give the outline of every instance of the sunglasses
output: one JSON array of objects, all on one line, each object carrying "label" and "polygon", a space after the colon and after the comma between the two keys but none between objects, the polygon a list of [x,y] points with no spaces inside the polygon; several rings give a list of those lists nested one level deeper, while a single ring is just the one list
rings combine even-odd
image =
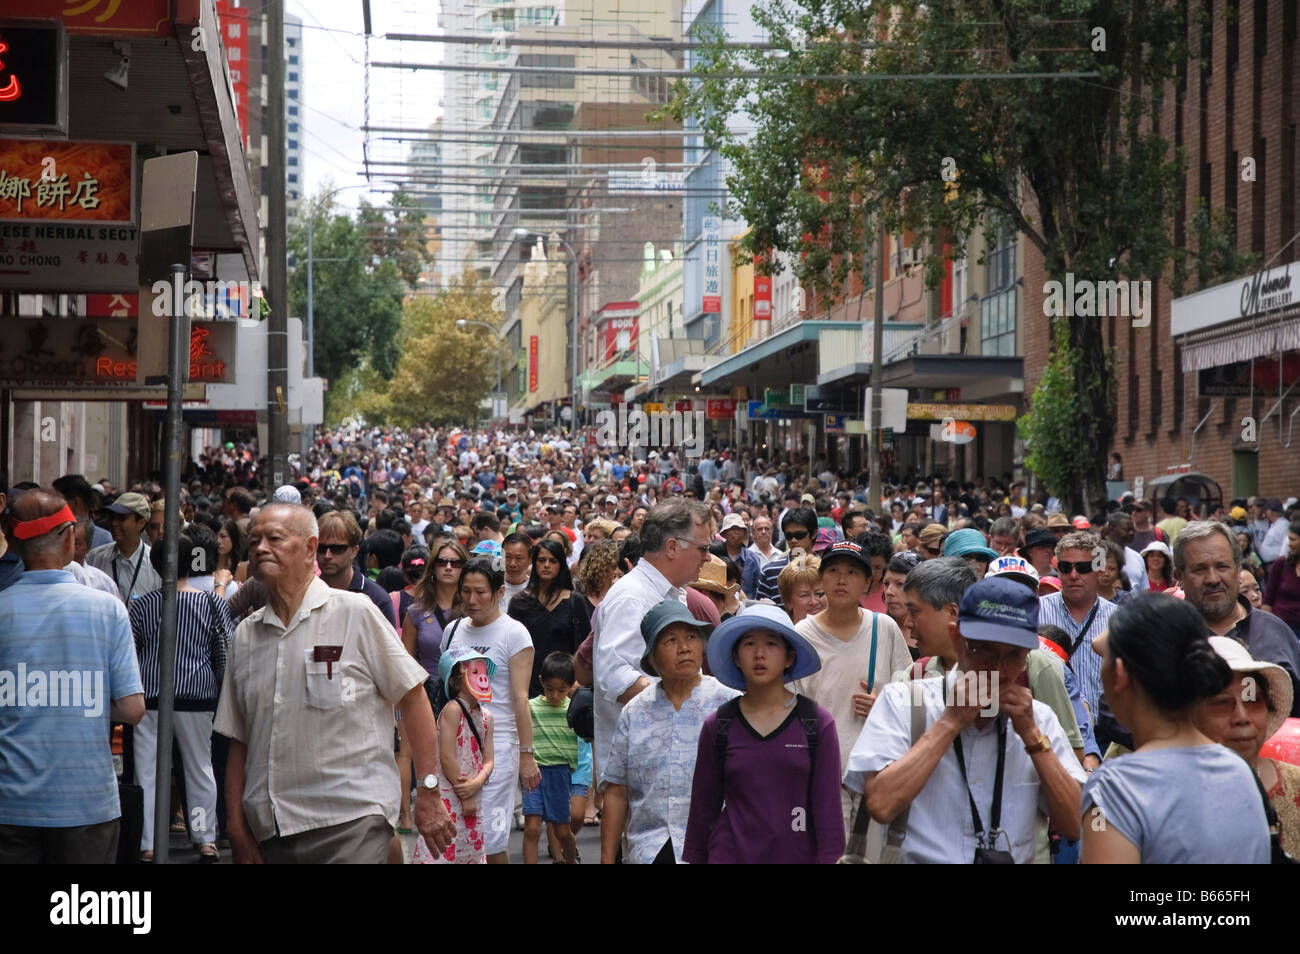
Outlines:
[{"label": "sunglasses", "polygon": [[792,529],[786,532],[785,535],[789,540],[797,540],[810,538],[811,534],[805,530],[797,531]]},{"label": "sunglasses", "polygon": [[337,543],[335,544],[318,544],[317,551],[318,555],[327,553],[335,555],[341,555],[353,546],[347,543]]},{"label": "sunglasses", "polygon": [[459,568],[463,566],[465,561],[458,558],[437,558],[432,561],[434,566],[439,567],[450,567]]},{"label": "sunglasses", "polygon": [[931,547],[924,547],[925,552],[932,557],[937,557],[941,555],[941,548]]},{"label": "sunglasses", "polygon": [[1063,577],[1069,575],[1072,570],[1081,575],[1086,575],[1095,569],[1090,561],[1078,561],[1074,562],[1068,561],[1058,560],[1057,567],[1059,574]]}]

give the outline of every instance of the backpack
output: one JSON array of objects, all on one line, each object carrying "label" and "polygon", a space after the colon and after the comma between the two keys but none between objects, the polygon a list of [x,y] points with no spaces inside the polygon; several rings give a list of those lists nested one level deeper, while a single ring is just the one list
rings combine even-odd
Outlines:
[{"label": "backpack", "polygon": [[[806,804],[808,808],[809,830],[812,834],[812,788],[817,746],[819,740],[817,703],[799,693],[795,705],[795,714],[803,726],[809,754],[809,767]],[[739,699],[733,698],[718,708],[714,744],[715,755],[719,770],[719,793],[724,792],[725,786],[727,741],[732,724],[740,716]]]}]

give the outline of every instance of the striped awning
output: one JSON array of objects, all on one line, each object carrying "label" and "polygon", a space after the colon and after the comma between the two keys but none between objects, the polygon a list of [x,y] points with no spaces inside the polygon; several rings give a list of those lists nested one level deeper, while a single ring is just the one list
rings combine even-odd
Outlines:
[{"label": "striped awning", "polygon": [[1186,372],[1198,371],[1272,355],[1282,352],[1300,349],[1300,308],[1291,308],[1279,314],[1258,317],[1185,335],[1176,339],[1181,347],[1181,371]]}]

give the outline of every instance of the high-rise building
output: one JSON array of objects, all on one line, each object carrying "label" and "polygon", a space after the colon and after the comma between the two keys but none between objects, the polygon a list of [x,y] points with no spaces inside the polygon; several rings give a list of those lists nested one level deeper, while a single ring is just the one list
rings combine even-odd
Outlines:
[{"label": "high-rise building", "polygon": [[303,19],[285,11],[284,17],[285,45],[286,151],[286,192],[288,199],[288,214],[291,221],[296,219],[298,206],[305,184],[303,138],[303,101],[302,97],[304,61],[303,52]]}]

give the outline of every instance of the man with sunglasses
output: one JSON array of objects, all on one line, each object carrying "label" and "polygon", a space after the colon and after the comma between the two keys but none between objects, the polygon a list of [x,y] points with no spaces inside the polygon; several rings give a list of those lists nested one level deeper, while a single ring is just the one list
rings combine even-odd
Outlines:
[{"label": "man with sunglasses", "polygon": [[770,561],[761,571],[756,595],[756,599],[768,599],[780,606],[781,601],[777,580],[781,571],[789,562],[792,549],[799,549],[806,553],[812,552],[818,527],[816,511],[811,507],[802,506],[791,509],[784,514],[781,521],[782,536],[786,546],[786,553]]},{"label": "man with sunglasses", "polygon": [[1116,608],[1115,604],[1098,595],[1099,571],[1094,563],[1094,552],[1104,556],[1099,536],[1091,532],[1077,531],[1064,535],[1056,547],[1057,571],[1061,580],[1061,591],[1041,598],[1041,623],[1061,627],[1070,638],[1067,663],[1078,678],[1082,698],[1091,716],[1095,721],[1101,692],[1101,657],[1091,650],[1092,640],[1107,628],[1109,618]]},{"label": "man with sunglasses", "polygon": [[392,601],[386,591],[360,571],[357,561],[362,534],[359,525],[349,511],[332,511],[321,516],[318,521],[320,533],[317,545],[316,558],[322,580],[331,588],[363,593],[371,600],[394,628],[398,628]]}]

